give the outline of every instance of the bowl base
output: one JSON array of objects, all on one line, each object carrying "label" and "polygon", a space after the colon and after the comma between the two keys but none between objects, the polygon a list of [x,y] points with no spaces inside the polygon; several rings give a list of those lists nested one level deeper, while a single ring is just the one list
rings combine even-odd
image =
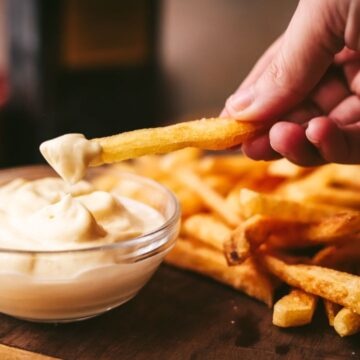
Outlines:
[{"label": "bowl base", "polygon": [[111,309],[104,311],[100,313],[95,314],[83,317],[76,318],[62,319],[48,319],[50,320],[44,319],[35,319],[10,315],[8,316],[11,316],[17,319],[30,322],[37,323],[43,323],[62,324],[76,322],[82,321],[96,317],[101,315],[111,310]]},{"label": "bowl base", "polygon": [[82,321],[93,318],[99,316],[120,306],[129,301],[134,297],[136,296],[137,292],[136,293],[131,295],[131,296],[124,299],[120,302],[115,305],[109,307],[104,309],[103,311],[93,314],[88,315],[81,317],[70,318],[60,319],[48,319],[30,318],[19,316],[4,313],[4,314],[20,320],[27,321],[35,323],[43,323],[62,324]]}]

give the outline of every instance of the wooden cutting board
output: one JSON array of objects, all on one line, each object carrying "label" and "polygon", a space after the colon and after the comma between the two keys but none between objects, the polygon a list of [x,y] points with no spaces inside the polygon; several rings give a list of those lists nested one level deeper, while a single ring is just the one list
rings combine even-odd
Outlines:
[{"label": "wooden cutting board", "polygon": [[[22,321],[0,314],[0,359],[46,359],[41,354],[62,359],[77,360],[114,359],[165,360],[192,359],[248,359],[265,360],[278,359],[330,359],[360,359],[360,335],[342,339],[328,325],[322,309],[316,313],[313,324],[295,329],[278,329],[271,324],[272,311],[264,305],[234,290],[201,276],[162,265],[155,275],[138,296],[123,306],[96,318],[77,323],[60,325],[39,324]],[[12,175],[21,176],[33,175],[35,169],[24,168],[13,171]],[[0,172],[0,181],[9,178],[10,172]],[[35,172],[45,175],[48,170],[44,167],[38,167]]]},{"label": "wooden cutting board", "polygon": [[0,343],[57,358],[74,360],[111,359],[168,360],[189,359],[242,359],[246,360],[297,359],[332,359],[360,359],[360,335],[342,339],[327,325],[324,314],[319,311],[316,315],[313,324],[301,328],[284,330],[274,327],[271,323],[271,311],[264,305],[244,295],[201,276],[162,265],[159,270],[138,296],[126,304],[97,318],[77,323],[61,325],[37,324],[17,320],[4,315],[0,316]]}]

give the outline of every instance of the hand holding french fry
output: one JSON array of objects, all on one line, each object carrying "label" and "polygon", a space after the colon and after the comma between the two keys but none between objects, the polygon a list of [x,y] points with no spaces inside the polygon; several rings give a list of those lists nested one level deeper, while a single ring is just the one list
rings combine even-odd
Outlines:
[{"label": "hand holding french fry", "polygon": [[268,122],[274,119],[284,119],[273,125],[268,133],[246,142],[243,147],[244,153],[256,160],[270,160],[282,155],[296,164],[312,166],[328,162],[351,164],[359,164],[360,160],[358,128],[360,107],[359,69],[360,48],[359,44],[360,28],[358,24],[360,12],[357,0],[314,1],[300,1],[291,21],[285,32],[274,42],[259,60],[245,80],[228,99],[221,115],[254,122]]}]

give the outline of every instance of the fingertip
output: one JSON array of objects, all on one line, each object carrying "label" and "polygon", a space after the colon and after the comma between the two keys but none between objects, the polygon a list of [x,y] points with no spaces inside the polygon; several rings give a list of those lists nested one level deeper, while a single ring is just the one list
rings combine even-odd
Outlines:
[{"label": "fingertip", "polygon": [[349,147],[347,143],[346,138],[344,134],[338,126],[330,119],[326,117],[317,117],[310,121],[306,130],[306,137],[312,144],[318,148],[323,157],[326,161],[331,162],[341,163],[346,162],[349,155]]},{"label": "fingertip", "polygon": [[253,102],[254,98],[254,91],[252,86],[248,88],[242,88],[228,98],[225,104],[225,108],[228,113],[232,117],[241,120],[249,120],[249,116],[247,116],[249,108]]},{"label": "fingertip", "polygon": [[221,112],[219,116],[220,117],[230,117],[230,115],[226,109],[225,107]]},{"label": "fingertip", "polygon": [[305,132],[307,137],[312,144],[318,147],[319,147],[322,141],[331,133],[333,129],[332,129],[334,124],[326,117],[324,116],[320,116],[322,117],[317,117],[308,122],[308,126]]},{"label": "fingertip", "polygon": [[272,148],[270,144],[269,136],[270,135],[266,134],[246,142],[242,146],[242,150],[245,155],[254,160],[263,160],[267,161],[281,158],[281,155],[275,152]]},{"label": "fingertip", "polygon": [[269,134],[270,140],[270,144],[272,148],[290,161],[301,166],[315,166],[324,163],[324,162],[319,155],[315,147],[310,143],[306,137],[304,128],[298,124],[287,122],[277,122],[270,130]]}]

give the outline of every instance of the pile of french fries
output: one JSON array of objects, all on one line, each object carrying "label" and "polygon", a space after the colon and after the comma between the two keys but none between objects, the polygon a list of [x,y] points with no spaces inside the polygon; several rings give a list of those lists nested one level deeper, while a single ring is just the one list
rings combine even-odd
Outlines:
[{"label": "pile of french fries", "polygon": [[[166,259],[167,263],[183,269],[194,271],[213,278],[263,302],[273,309],[273,324],[282,327],[293,327],[309,324],[318,305],[322,303],[329,323],[341,337],[360,332],[360,216],[360,166],[339,165],[333,164],[312,168],[302,168],[283,160],[271,162],[255,162],[236,153],[221,155],[204,155],[200,150],[188,148],[160,156],[146,156],[132,161],[111,166],[106,172],[94,179],[96,186],[107,191],[116,189],[121,171],[132,172],[155,179],[170,188],[177,196],[182,207],[182,223],[180,235],[175,246]],[[274,303],[275,292],[282,284],[287,284],[289,292]]]}]

